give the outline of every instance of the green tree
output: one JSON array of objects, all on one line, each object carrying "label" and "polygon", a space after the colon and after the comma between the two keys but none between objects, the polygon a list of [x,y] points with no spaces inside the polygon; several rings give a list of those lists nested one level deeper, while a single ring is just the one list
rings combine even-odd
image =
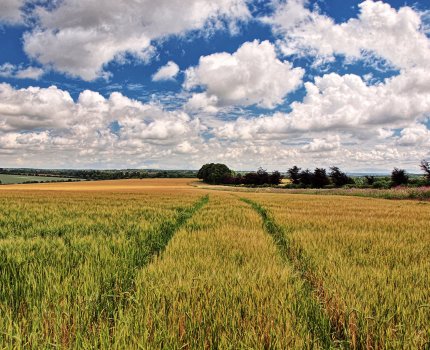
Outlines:
[{"label": "green tree", "polygon": [[232,172],[225,164],[215,163],[210,163],[202,166],[198,172],[197,177],[205,182],[212,184],[218,184],[223,183],[224,180],[232,176]]},{"label": "green tree", "polygon": [[341,187],[345,185],[353,182],[351,178],[349,177],[337,167],[334,166],[330,168],[330,173],[329,175],[331,179],[333,184],[337,187]]},{"label": "green tree", "polygon": [[296,185],[300,184],[300,173],[301,169],[296,166],[293,166],[293,167],[287,170],[288,176],[292,183],[292,184]]},{"label": "green tree", "polygon": [[329,184],[329,179],[326,172],[326,169],[320,168],[316,168],[314,171],[312,178],[312,187],[318,188],[322,188]]},{"label": "green tree", "polygon": [[396,186],[405,185],[408,183],[409,179],[408,175],[407,175],[405,170],[403,169],[394,168],[391,175],[391,181],[393,186]]},{"label": "green tree", "polygon": [[312,179],[313,175],[311,171],[308,169],[305,170],[300,172],[299,175],[299,184],[304,187],[308,187],[312,185]]},{"label": "green tree", "polygon": [[370,175],[366,175],[365,178],[366,184],[369,186],[373,186],[375,182],[375,176]]},{"label": "green tree", "polygon": [[420,166],[421,168],[424,172],[428,182],[430,183],[430,163],[426,160],[422,160]]}]

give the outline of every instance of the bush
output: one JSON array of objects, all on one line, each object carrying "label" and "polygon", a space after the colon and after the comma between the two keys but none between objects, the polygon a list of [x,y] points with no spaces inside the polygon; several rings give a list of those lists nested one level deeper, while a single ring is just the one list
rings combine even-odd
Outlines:
[{"label": "bush", "polygon": [[391,186],[390,182],[385,179],[379,179],[372,184],[372,188],[379,189],[389,189]]}]

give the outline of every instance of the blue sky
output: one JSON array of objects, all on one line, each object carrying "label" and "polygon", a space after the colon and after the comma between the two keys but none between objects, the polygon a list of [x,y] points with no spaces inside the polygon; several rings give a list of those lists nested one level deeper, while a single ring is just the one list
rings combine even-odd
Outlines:
[{"label": "blue sky", "polygon": [[193,169],[208,161],[223,162],[236,169],[266,168],[284,170],[295,164],[306,167],[338,165],[349,171],[386,171],[395,166],[417,171],[420,160],[430,157],[430,83],[424,79],[430,72],[430,3],[426,1],[310,1],[294,0],[276,1],[216,0],[164,1],[141,3],[134,1],[106,1],[101,11],[96,1],[6,0],[0,4],[0,163],[6,167],[89,168],[170,168]]}]

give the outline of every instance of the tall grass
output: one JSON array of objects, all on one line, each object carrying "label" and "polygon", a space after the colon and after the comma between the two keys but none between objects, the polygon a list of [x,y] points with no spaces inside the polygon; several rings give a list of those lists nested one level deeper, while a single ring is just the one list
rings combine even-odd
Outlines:
[{"label": "tall grass", "polygon": [[[80,348],[83,343],[101,336],[101,329],[114,327],[118,312],[133,292],[135,275],[152,257],[163,249],[177,229],[208,201],[206,196],[200,199],[201,193],[173,193],[158,191],[151,194],[127,193],[108,194],[70,193],[40,193],[36,196],[32,193],[2,193],[0,209],[0,224],[2,235],[0,242],[0,327],[2,333],[0,344],[7,347],[21,347],[37,349],[52,345],[67,348]],[[107,330],[104,336],[111,337]]]},{"label": "tall grass", "polygon": [[311,274],[317,278],[324,292],[324,297],[331,301],[327,306],[329,313],[337,312],[351,344],[355,343],[357,348],[422,348],[429,345],[430,333],[430,307],[429,309],[430,292],[428,285],[430,274],[430,233],[428,222],[430,215],[430,206],[416,202],[390,202],[365,198],[331,197],[291,195],[287,198],[275,195],[247,195],[251,198],[270,210],[278,223],[282,225],[290,240],[291,248],[298,260],[308,260],[303,265]]},{"label": "tall grass", "polygon": [[426,201],[430,200],[430,187],[406,187],[400,186],[395,188],[385,189],[359,188],[345,188],[323,189],[284,189],[285,193],[296,194],[308,194],[331,195],[339,195],[350,196],[367,197],[398,200],[419,200]]},{"label": "tall grass", "polygon": [[118,348],[126,347],[156,349],[306,349],[322,347],[324,340],[319,334],[309,330],[306,318],[313,318],[314,324],[321,324],[318,315],[312,312],[320,306],[316,303],[309,304],[301,279],[283,262],[270,238],[262,229],[259,215],[238,199],[227,194],[212,194],[209,203],[190,220],[173,238],[162,257],[140,272],[136,280],[137,289],[133,301],[117,322],[122,326],[117,328],[114,337]]},{"label": "tall grass", "polygon": [[314,349],[325,348],[380,349],[412,349],[429,347],[430,294],[428,284],[430,277],[430,233],[428,224],[430,205],[422,202],[383,200],[342,196],[284,195],[265,193],[243,193],[244,201],[228,192],[209,191],[187,187],[185,181],[133,181],[73,184],[53,184],[30,187],[2,186],[0,193],[0,349],[93,349]]}]

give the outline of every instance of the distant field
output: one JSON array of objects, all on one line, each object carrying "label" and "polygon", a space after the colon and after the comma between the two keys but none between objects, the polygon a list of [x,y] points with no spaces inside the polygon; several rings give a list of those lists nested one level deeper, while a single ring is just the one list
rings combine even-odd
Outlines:
[{"label": "distant field", "polygon": [[[52,177],[42,176],[32,176],[18,175],[0,174],[0,180],[2,184],[19,184],[31,181],[45,182],[50,181],[56,181],[60,182],[63,181],[67,181],[70,179],[68,178]],[[73,179],[71,180],[75,180],[77,179]]]},{"label": "distant field", "polygon": [[216,190],[221,191],[247,192],[252,193],[267,193],[290,194],[328,195],[354,196],[361,197],[368,197],[386,199],[396,199],[415,200],[430,201],[430,186],[416,187],[398,187],[387,189],[357,188],[346,188],[316,189],[307,188],[299,189],[294,189],[279,187],[270,187],[266,186],[260,187],[232,186],[226,185],[213,185],[207,184],[201,181],[193,181],[191,185],[199,188]]},{"label": "distant field", "polygon": [[430,289],[430,231],[428,227],[430,203],[414,201],[389,201],[381,199],[341,196],[217,191],[189,186],[196,179],[145,179],[111,181],[0,186],[0,349],[91,349],[424,349],[428,348],[430,339]]}]

